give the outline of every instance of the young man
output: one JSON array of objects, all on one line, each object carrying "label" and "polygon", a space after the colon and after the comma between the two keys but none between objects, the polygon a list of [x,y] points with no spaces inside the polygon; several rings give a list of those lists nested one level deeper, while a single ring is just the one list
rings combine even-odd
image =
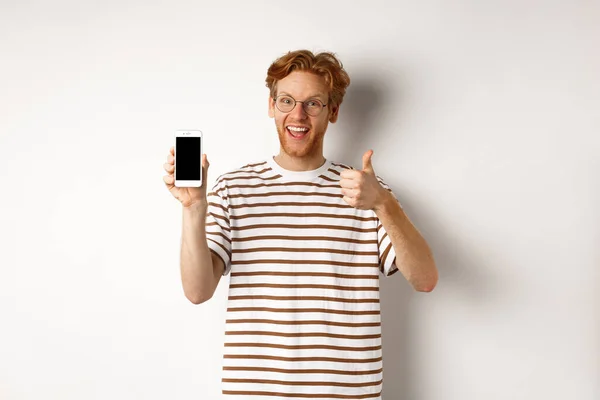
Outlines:
[{"label": "young man", "polygon": [[[185,296],[196,305],[211,298],[222,275],[230,274],[222,384],[224,398],[255,400],[301,398],[336,399],[380,399],[382,387],[382,359],[379,293],[379,274],[390,275],[399,270],[417,291],[431,292],[437,282],[437,270],[428,245],[406,216],[392,191],[375,173],[371,163],[372,151],[365,152],[360,170],[327,160],[323,155],[323,140],[328,124],[336,122],[345,91],[351,81],[339,61],[332,53],[315,54],[304,50],[288,53],[274,62],[268,70],[266,82],[270,90],[269,117],[274,118],[281,146],[278,156],[246,165],[221,176],[208,195],[205,188],[174,188],[173,148],[165,165],[167,189],[183,204],[183,227],[181,253],[181,274]],[[204,183],[209,164],[204,156]]]}]

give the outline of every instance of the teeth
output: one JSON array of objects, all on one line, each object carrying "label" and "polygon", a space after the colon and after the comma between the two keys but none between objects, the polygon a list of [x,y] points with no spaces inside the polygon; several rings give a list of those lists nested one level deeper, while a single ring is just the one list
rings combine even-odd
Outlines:
[{"label": "teeth", "polygon": [[291,131],[300,132],[304,132],[308,130],[307,128],[292,127],[290,126],[287,128]]}]

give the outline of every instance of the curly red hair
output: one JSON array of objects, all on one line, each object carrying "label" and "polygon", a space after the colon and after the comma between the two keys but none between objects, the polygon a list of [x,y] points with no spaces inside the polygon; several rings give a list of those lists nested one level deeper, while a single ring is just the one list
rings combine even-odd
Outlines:
[{"label": "curly red hair", "polygon": [[310,72],[323,77],[330,88],[329,99],[333,106],[338,106],[341,104],[347,88],[350,83],[350,79],[341,62],[334,53],[328,52],[322,52],[315,54],[308,50],[291,51],[277,59],[272,63],[267,72],[266,85],[270,90],[271,97],[276,96],[276,86],[277,82],[296,70],[301,71]]}]

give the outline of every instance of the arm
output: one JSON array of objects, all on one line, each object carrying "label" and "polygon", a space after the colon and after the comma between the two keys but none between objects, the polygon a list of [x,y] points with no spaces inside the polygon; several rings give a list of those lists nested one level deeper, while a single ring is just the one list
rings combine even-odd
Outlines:
[{"label": "arm", "polygon": [[423,292],[431,292],[438,282],[438,273],[432,253],[427,243],[403,211],[400,205],[388,190],[382,187],[378,198],[382,200],[373,208],[389,237],[396,254],[396,265],[415,290]]},{"label": "arm", "polygon": [[220,257],[210,251],[207,243],[206,232],[206,222],[207,204],[203,202],[197,205],[183,208],[182,234],[180,263],[182,284],[185,295],[192,303],[197,304],[203,303],[211,298],[217,287],[224,270],[224,264]]}]

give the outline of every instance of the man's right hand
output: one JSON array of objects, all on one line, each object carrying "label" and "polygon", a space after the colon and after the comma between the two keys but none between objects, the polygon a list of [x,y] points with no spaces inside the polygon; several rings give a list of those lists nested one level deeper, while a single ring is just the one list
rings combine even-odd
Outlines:
[{"label": "man's right hand", "polygon": [[167,188],[173,196],[181,202],[184,207],[191,207],[201,205],[206,206],[207,202],[206,195],[207,175],[209,164],[206,154],[203,154],[202,159],[202,186],[197,188],[195,187],[177,187],[174,185],[175,181],[174,174],[175,169],[174,162],[174,147],[171,147],[166,163],[164,164],[164,168],[167,173],[163,178]]}]

